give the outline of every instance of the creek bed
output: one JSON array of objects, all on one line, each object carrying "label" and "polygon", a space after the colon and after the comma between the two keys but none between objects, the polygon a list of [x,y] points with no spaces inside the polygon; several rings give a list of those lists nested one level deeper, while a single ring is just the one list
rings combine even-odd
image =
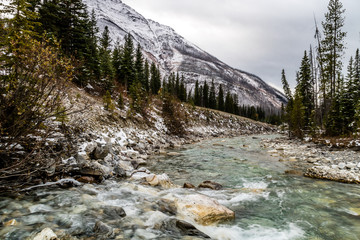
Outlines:
[{"label": "creek bed", "polygon": [[[79,239],[192,239],[194,238],[162,224],[177,217],[171,213],[160,211],[161,200],[171,195],[177,198],[184,198],[195,191],[213,198],[236,213],[234,222],[212,226],[203,226],[190,222],[199,230],[214,239],[351,239],[360,239],[360,186],[311,179],[300,176],[291,176],[284,173],[288,168],[278,157],[271,156],[261,142],[262,139],[275,139],[278,135],[260,135],[258,136],[246,136],[228,139],[213,139],[190,145],[184,146],[177,155],[152,158],[150,170],[155,173],[167,173],[173,182],[180,185],[187,182],[197,185],[205,180],[212,180],[225,186],[222,190],[214,190],[202,189],[198,190],[177,188],[167,189],[155,188],[128,181],[116,181],[108,180],[98,185],[86,184],[75,188],[65,189],[48,187],[36,189],[16,198],[0,196],[0,206],[1,222],[6,223],[11,220],[17,221],[11,226],[0,226],[0,239],[27,239],[48,226],[60,237],[68,235],[74,236]],[[98,221],[110,227],[109,238],[105,238],[106,232],[96,235],[94,227]],[[120,216],[119,207],[126,211],[126,217]]]}]

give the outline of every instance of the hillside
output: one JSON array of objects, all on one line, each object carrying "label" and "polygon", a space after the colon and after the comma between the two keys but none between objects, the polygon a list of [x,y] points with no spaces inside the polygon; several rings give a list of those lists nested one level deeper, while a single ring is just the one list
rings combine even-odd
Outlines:
[{"label": "hillside", "polygon": [[232,68],[215,57],[207,53],[178,34],[170,27],[158,23],[152,20],[147,19],[130,7],[119,0],[84,0],[88,7],[89,11],[95,10],[98,20],[98,24],[101,33],[105,26],[108,26],[114,43],[117,40],[123,41],[125,35],[130,33],[133,37],[142,47],[147,58],[155,62],[160,66],[163,76],[167,76],[172,72],[178,72],[184,75],[188,90],[194,89],[196,79],[201,83],[214,79],[217,88],[221,83],[228,90],[238,95],[240,105],[245,105],[260,106],[268,108],[280,108],[282,103],[286,102],[285,96],[277,90],[273,88],[257,76],[244,71]]}]

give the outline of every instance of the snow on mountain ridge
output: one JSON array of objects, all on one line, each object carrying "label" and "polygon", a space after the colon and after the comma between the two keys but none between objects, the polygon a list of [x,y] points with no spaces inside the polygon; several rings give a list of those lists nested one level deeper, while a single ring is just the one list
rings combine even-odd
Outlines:
[{"label": "snow on mountain ridge", "polygon": [[201,83],[205,81],[210,82],[213,78],[216,86],[222,84],[225,88],[238,95],[239,100],[239,104],[261,106],[272,108],[279,108],[286,100],[285,96],[280,92],[267,84],[257,76],[232,68],[185,39],[177,33],[171,27],[163,25],[152,20],[147,19],[130,7],[119,0],[83,0],[88,7],[89,11],[95,10],[98,20],[98,25],[101,32],[105,26],[109,26],[110,35],[114,42],[118,40],[123,41],[125,35],[129,33],[133,36],[134,40],[142,46],[145,56],[152,61],[155,61],[160,67],[163,75],[167,75],[172,72],[178,72],[184,75],[189,90],[194,88],[196,79]]}]

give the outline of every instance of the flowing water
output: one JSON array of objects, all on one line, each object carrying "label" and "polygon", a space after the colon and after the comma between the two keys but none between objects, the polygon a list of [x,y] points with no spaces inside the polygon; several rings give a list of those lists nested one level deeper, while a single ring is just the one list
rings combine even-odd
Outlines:
[{"label": "flowing water", "polygon": [[[271,157],[261,143],[262,138],[273,138],[277,136],[251,136],[228,139],[215,139],[187,146],[179,151],[181,155],[169,157],[159,157],[154,159],[150,170],[155,173],[167,173],[172,181],[180,185],[187,181],[195,185],[205,180],[213,180],[223,185],[225,189],[217,191],[203,189],[198,191],[215,199],[236,213],[236,218],[233,222],[216,226],[200,226],[193,223],[197,228],[214,239],[317,239],[360,239],[360,186],[310,179],[299,176],[291,176],[284,174],[286,167],[275,157]],[[59,235],[69,234],[82,239],[89,237],[100,240],[101,236],[94,236],[94,222],[101,221],[112,227],[118,239],[190,239],[169,230],[161,229],[161,222],[172,217],[159,211],[159,200],[170,195],[181,198],[194,191],[180,188],[170,189],[159,189],[128,182],[107,181],[99,185],[85,185],[72,189],[46,188],[31,191],[26,195],[16,198],[0,197],[1,221],[6,222],[12,219],[17,221],[16,226],[3,226],[0,231],[0,239],[24,239],[46,227],[50,227]],[[116,215],[116,207],[122,207],[127,215],[124,219]]]}]

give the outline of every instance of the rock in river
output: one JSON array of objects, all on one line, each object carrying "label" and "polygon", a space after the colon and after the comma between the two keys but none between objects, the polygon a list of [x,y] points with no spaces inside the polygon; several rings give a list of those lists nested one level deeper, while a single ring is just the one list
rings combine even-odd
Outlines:
[{"label": "rock in river", "polygon": [[217,201],[204,195],[200,194],[192,194],[180,199],[176,199],[175,201],[177,208],[179,214],[189,217],[193,219],[198,223],[204,225],[209,225],[235,219],[235,213],[229,209],[224,206],[220,205]]},{"label": "rock in river", "polygon": [[49,228],[46,228],[44,229],[33,238],[33,240],[56,240],[58,239],[56,234]]},{"label": "rock in river", "polygon": [[218,190],[222,189],[222,185],[218,183],[211,181],[205,181],[199,185],[198,188],[209,188],[213,190]]}]

